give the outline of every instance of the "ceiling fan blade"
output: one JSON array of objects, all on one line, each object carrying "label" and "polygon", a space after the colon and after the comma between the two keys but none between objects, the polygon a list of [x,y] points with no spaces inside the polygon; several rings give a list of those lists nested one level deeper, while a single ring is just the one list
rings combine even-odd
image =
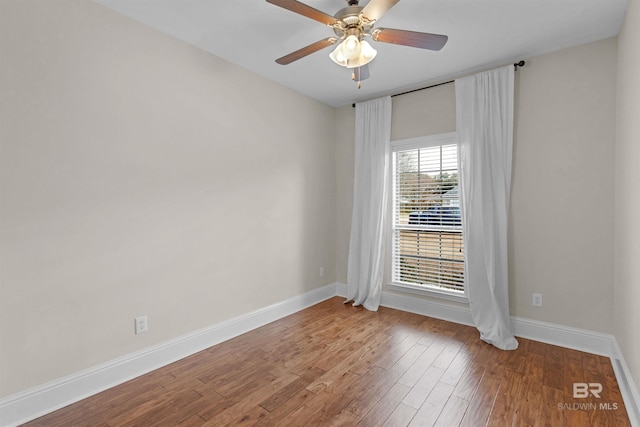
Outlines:
[{"label": "ceiling fan blade", "polygon": [[386,28],[377,28],[372,34],[373,39],[380,42],[396,44],[438,51],[445,45],[449,36],[436,34]]},{"label": "ceiling fan blade", "polygon": [[300,2],[293,0],[266,0],[267,2],[307,17],[327,25],[331,26],[337,23],[336,18]]},{"label": "ceiling fan blade", "polygon": [[396,4],[400,0],[370,0],[368,4],[367,4],[362,11],[362,15],[369,20],[376,21],[381,18],[384,14]]},{"label": "ceiling fan blade", "polygon": [[281,65],[286,65],[322,49],[328,46],[332,45],[336,43],[337,39],[336,37],[329,37],[309,45],[291,53],[280,58],[275,61]]}]

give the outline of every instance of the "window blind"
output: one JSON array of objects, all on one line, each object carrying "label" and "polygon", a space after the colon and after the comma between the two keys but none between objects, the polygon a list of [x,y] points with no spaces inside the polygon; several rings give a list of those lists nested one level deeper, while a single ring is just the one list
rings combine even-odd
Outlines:
[{"label": "window blind", "polygon": [[462,229],[458,181],[458,154],[456,143],[393,151],[393,282],[437,289],[455,293],[464,293],[464,242]]}]

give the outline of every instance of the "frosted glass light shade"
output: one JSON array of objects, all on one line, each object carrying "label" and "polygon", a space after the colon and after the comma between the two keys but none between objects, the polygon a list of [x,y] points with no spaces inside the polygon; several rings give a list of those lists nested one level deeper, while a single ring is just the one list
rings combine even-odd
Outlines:
[{"label": "frosted glass light shade", "polygon": [[355,35],[350,35],[333,50],[329,56],[338,65],[348,68],[354,68],[362,66],[370,62],[374,59],[378,52],[366,41],[360,41]]}]

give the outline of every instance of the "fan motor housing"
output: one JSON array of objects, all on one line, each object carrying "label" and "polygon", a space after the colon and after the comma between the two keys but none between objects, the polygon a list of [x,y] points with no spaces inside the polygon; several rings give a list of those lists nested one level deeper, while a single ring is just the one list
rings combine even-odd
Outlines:
[{"label": "fan motor housing", "polygon": [[343,37],[347,34],[351,34],[357,31],[357,34],[361,36],[373,26],[362,19],[361,11],[364,9],[362,7],[355,5],[346,7],[337,12],[334,16],[342,25],[333,27],[334,31],[339,37]]}]

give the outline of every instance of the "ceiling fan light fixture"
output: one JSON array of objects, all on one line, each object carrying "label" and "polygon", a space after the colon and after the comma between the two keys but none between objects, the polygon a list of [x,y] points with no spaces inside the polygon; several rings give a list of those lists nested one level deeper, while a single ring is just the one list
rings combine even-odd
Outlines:
[{"label": "ceiling fan light fixture", "polygon": [[347,65],[347,58],[343,55],[340,43],[329,55],[332,60],[337,64],[341,66],[346,67]]},{"label": "ceiling fan light fixture", "polygon": [[343,55],[350,61],[356,60],[360,56],[361,50],[361,43],[359,39],[354,35],[348,35],[345,39],[340,45]]},{"label": "ceiling fan light fixture", "polygon": [[372,61],[378,53],[368,42],[359,40],[357,36],[353,35],[349,35],[333,50],[329,56],[338,65],[348,68],[354,68],[362,66]]},{"label": "ceiling fan light fixture", "polygon": [[364,65],[374,59],[377,54],[377,51],[366,41],[362,41],[361,44],[361,53],[360,57],[364,60],[367,61],[358,65],[360,66]]}]

